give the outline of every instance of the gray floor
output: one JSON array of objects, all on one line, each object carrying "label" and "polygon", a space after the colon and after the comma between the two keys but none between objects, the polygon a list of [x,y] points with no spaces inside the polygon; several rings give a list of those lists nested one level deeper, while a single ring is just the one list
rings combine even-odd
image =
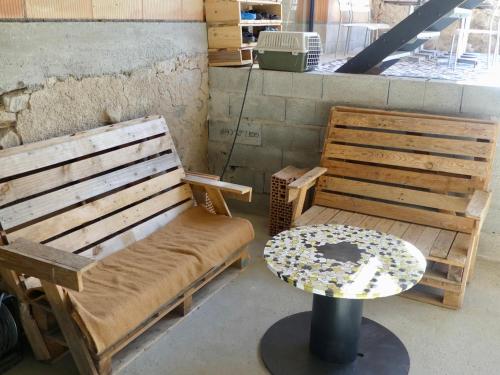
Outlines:
[{"label": "gray floor", "polygon": [[[275,278],[266,268],[261,255],[264,244],[268,239],[266,218],[250,216],[257,232],[257,238],[251,246],[252,264],[234,281],[194,312],[155,345],[121,373],[125,375],[146,374],[162,374],[185,375],[189,374],[226,375],[267,374],[258,355],[259,340],[269,326],[281,318],[294,313],[310,309],[311,295],[293,288]],[[479,260],[476,278],[468,288],[464,308],[459,311],[453,311],[412,301],[399,297],[395,297],[365,302],[365,316],[377,321],[389,328],[400,337],[407,347],[411,357],[411,375],[451,374],[500,374],[500,265]],[[54,366],[41,365],[29,358],[7,374],[72,374],[76,372],[68,356]]]}]

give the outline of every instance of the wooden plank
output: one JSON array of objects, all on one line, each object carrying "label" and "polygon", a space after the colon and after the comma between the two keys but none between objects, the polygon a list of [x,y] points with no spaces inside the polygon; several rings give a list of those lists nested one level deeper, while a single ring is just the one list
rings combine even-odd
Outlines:
[{"label": "wooden plank", "polygon": [[369,197],[406,204],[441,209],[464,213],[469,201],[465,198],[441,194],[396,187],[380,184],[369,183],[342,178],[324,176],[320,178],[318,186],[319,189]]},{"label": "wooden plank", "polygon": [[327,208],[313,218],[309,223],[309,225],[320,224],[325,224],[329,223],[332,218],[340,211],[336,209]]},{"label": "wooden plank", "polygon": [[184,174],[183,169],[178,169],[168,173],[109,195],[97,200],[75,208],[32,225],[10,233],[8,235],[9,240],[15,239],[21,237],[37,242],[42,242],[62,233],[111,213],[128,205],[151,196],[169,188],[179,183]]},{"label": "wooden plank", "polygon": [[408,114],[411,116],[400,116],[396,114],[372,114],[333,111],[330,125],[346,125],[354,127],[359,127],[377,129],[414,132],[472,138],[488,139],[491,140],[495,138],[495,124],[483,122],[475,122],[473,123],[469,120],[459,120],[455,118],[425,118],[418,114]]},{"label": "wooden plank", "polygon": [[99,260],[104,258],[131,245],[132,244],[145,238],[166,225],[180,214],[193,206],[193,201],[191,200],[168,211],[132,228],[81,253],[79,255]]},{"label": "wooden plank", "polygon": [[314,186],[318,178],[327,172],[327,168],[316,167],[306,173],[302,176],[288,185],[288,202],[292,202],[299,194],[299,190],[304,189],[308,189],[313,186]]},{"label": "wooden plank", "polygon": [[387,233],[394,224],[395,222],[394,220],[386,219],[382,218],[380,221],[374,228],[376,230],[383,233]]},{"label": "wooden plank", "polygon": [[399,149],[430,152],[453,155],[459,155],[491,159],[493,151],[493,144],[488,142],[479,142],[475,140],[466,140],[448,139],[441,136],[437,138],[432,136],[399,134],[376,131],[357,130],[342,128],[333,128],[330,133],[332,135],[328,142],[342,142],[351,144],[376,146]]},{"label": "wooden plank", "polygon": [[437,212],[429,211],[385,203],[356,198],[331,193],[319,192],[316,195],[314,204],[348,210],[352,210],[356,212],[371,215],[375,215],[392,219],[405,221],[424,225],[440,227],[439,228],[460,231],[465,233],[469,233],[473,230],[474,221],[468,218]]},{"label": "wooden plank", "polygon": [[0,170],[0,179],[46,167],[122,145],[167,132],[165,120],[161,117],[152,117],[139,119],[99,128],[79,133],[77,135],[60,137],[52,139],[3,150],[0,156],[0,162],[3,166]]},{"label": "wooden plank", "polygon": [[462,282],[462,278],[465,266],[466,266],[468,254],[471,243],[471,238],[469,234],[458,233],[454,240],[447,257],[447,259],[453,261],[462,265],[461,267],[450,266],[447,276],[448,279],[453,281]]},{"label": "wooden plank", "polygon": [[47,243],[49,245],[65,251],[73,252],[94,243],[130,226],[158,213],[182,201],[192,198],[191,190],[187,184],[181,186],[136,205],[132,207],[75,231]]},{"label": "wooden plank", "polygon": [[73,358],[81,375],[98,375],[96,368],[85,341],[84,337],[71,316],[71,310],[69,298],[62,288],[50,282],[42,281],[42,285],[45,293],[49,301],[60,328],[69,347]]},{"label": "wooden plank", "polygon": [[445,157],[412,153],[393,151],[341,145],[337,144],[327,144],[324,153],[324,157],[359,161],[426,170],[482,177],[486,176],[488,172],[488,163],[474,160],[457,159]]},{"label": "wooden plank", "polygon": [[463,193],[471,193],[474,188],[479,188],[483,184],[475,185],[479,182],[474,179],[438,174],[434,172],[416,171],[371,165],[361,164],[328,159],[324,158],[321,162],[321,165],[328,168],[328,174],[338,176],[343,176],[381,182],[386,182],[394,184],[431,189],[437,191]]},{"label": "wooden plank", "polygon": [[218,189],[213,188],[209,188],[205,186],[205,189],[207,193],[208,197],[212,203],[213,206],[216,214],[231,217],[231,214],[229,209],[220,190]]},{"label": "wooden plank", "polygon": [[83,290],[82,273],[91,268],[95,263],[87,258],[67,253],[58,249],[43,245],[23,239],[20,239],[8,245],[4,245],[0,246],[0,262],[3,267],[10,269],[22,274],[25,274],[49,281],[73,290],[79,291]]},{"label": "wooden plank", "polygon": [[410,224],[405,222],[395,221],[391,227],[387,232],[387,233],[399,238],[401,238],[407,230],[409,228]]},{"label": "wooden plank", "polygon": [[439,234],[436,240],[432,246],[429,255],[433,257],[440,258],[447,258],[450,248],[457,234],[455,231],[442,230]]},{"label": "wooden plank", "polygon": [[375,229],[382,219],[378,217],[372,216],[367,216],[363,222],[361,222],[359,226],[366,229],[375,230]]},{"label": "wooden plank", "polygon": [[428,256],[432,247],[438,236],[441,231],[441,229],[430,227],[425,227],[425,228],[420,237],[417,241],[415,245],[423,254],[424,256]]},{"label": "wooden plank", "polygon": [[471,199],[467,206],[466,211],[466,216],[478,220],[484,220],[491,200],[492,194],[489,192],[484,191],[476,190],[473,194]]},{"label": "wooden plank", "polygon": [[401,238],[402,239],[416,246],[419,239],[423,232],[425,228],[425,226],[414,224],[410,224],[410,225]]},{"label": "wooden plank", "polygon": [[162,137],[153,139],[126,147],[115,150],[89,158],[77,161],[8,181],[0,184],[0,206],[67,184],[124,165],[168,150],[173,147],[173,143],[170,133]]},{"label": "wooden plank", "polygon": [[7,230],[22,224],[39,218],[75,204],[152,175],[165,171],[178,165],[178,159],[176,154],[167,154],[157,158],[149,160],[88,180],[81,182],[71,186],[0,209],[0,216],[3,229]]},{"label": "wooden plank", "polygon": [[347,220],[349,220],[354,214],[353,212],[345,211],[341,210],[338,214],[333,217],[328,223],[329,224],[339,224],[341,225],[346,224]]},{"label": "wooden plank", "polygon": [[345,224],[348,225],[356,227],[359,227],[363,221],[367,218],[367,216],[362,214],[356,213],[354,213],[350,218],[345,221]]},{"label": "wooden plank", "polygon": [[309,223],[313,218],[317,216],[326,209],[325,207],[317,206],[313,206],[308,210],[306,211],[295,221],[294,226],[303,226],[309,224]]},{"label": "wooden plank", "polygon": [[251,196],[246,199],[251,199],[252,188],[245,186],[216,180],[203,177],[196,175],[190,175],[188,171],[187,176],[183,178],[183,182],[185,182],[193,186],[197,186],[213,188],[218,190],[236,195],[247,196]]}]

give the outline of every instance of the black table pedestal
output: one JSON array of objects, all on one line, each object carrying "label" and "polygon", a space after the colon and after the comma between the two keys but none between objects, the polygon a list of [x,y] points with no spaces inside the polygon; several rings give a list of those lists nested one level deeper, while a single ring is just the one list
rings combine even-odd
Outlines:
[{"label": "black table pedestal", "polygon": [[410,364],[408,353],[402,342],[390,331],[376,322],[362,317],[362,300],[338,299],[314,295],[313,311],[296,314],[282,319],[269,328],[261,340],[261,354],[265,365],[273,375],[336,375],[341,374],[408,375]]}]

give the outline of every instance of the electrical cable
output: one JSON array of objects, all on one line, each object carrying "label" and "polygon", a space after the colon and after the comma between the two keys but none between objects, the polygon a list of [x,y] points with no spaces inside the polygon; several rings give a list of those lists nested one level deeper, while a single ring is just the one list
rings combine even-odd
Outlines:
[{"label": "electrical cable", "polygon": [[254,57],[251,65],[249,69],[247,80],[242,103],[241,108],[235,133],[231,147],[224,167],[220,178],[222,181],[229,165],[236,143],[240,127],[244,109],[245,104],[248,92],[251,75],[254,65],[255,65],[256,57]]}]

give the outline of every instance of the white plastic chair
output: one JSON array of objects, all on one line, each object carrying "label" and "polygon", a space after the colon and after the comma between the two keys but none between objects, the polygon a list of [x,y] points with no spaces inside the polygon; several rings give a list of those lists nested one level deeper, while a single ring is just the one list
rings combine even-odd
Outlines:
[{"label": "white plastic chair", "polygon": [[[489,69],[494,64],[496,64],[499,52],[500,44],[500,0],[496,0],[492,5],[488,29],[471,29],[468,27],[470,24],[470,19],[462,21],[462,26],[455,31],[453,35],[449,56],[448,66],[451,67],[453,59],[453,70],[455,70],[460,56],[466,49],[466,45],[462,47],[462,52],[461,50],[461,44],[467,41],[470,35],[479,35],[488,36],[487,64]],[[493,40],[495,37],[495,44],[493,50]]]},{"label": "white plastic chair", "polygon": [[[337,56],[340,42],[340,35],[343,28],[347,28],[344,50],[344,55],[347,55],[349,51],[351,40],[351,33],[353,28],[365,28],[365,35],[364,48],[374,40],[374,33],[375,35],[375,39],[378,39],[380,31],[391,29],[390,25],[382,23],[375,23],[371,22],[371,0],[338,0],[339,8],[339,22],[335,52],[335,56]],[[364,14],[368,22],[353,22],[355,14]]]}]

